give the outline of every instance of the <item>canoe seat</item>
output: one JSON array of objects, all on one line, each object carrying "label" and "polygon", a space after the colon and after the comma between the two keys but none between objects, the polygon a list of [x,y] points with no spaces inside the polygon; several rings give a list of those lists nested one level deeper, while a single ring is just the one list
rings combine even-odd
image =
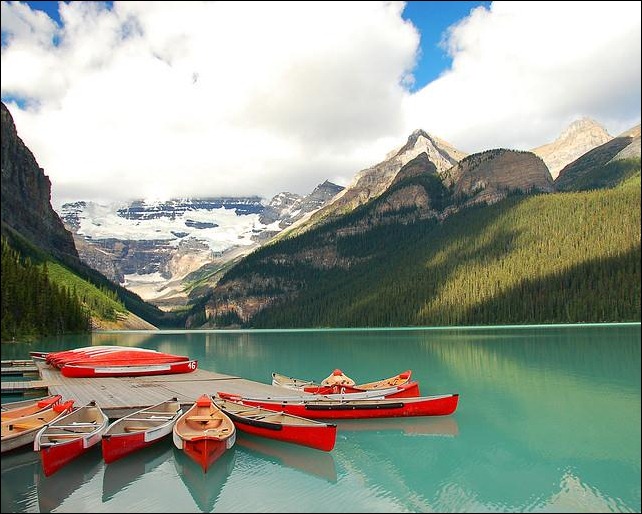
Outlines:
[{"label": "canoe seat", "polygon": [[187,416],[186,421],[190,422],[207,423],[211,423],[215,427],[221,424],[223,420],[220,418],[213,418],[209,416],[201,416],[196,415],[192,416]]},{"label": "canoe seat", "polygon": [[152,416],[154,417],[126,418],[127,421],[144,421],[155,422],[168,421],[172,419],[172,417],[168,417]]},{"label": "canoe seat", "polygon": [[128,426],[124,427],[124,429],[125,432],[135,432],[148,430],[148,429],[152,427],[146,426]]},{"label": "canoe seat", "polygon": [[212,436],[216,437],[220,437],[226,435],[230,430],[230,428],[225,427],[227,428],[208,428],[203,431],[205,433]]},{"label": "canoe seat", "polygon": [[96,421],[91,421],[93,422],[74,422],[68,425],[56,424],[51,425],[52,427],[61,428],[76,428],[84,426],[96,426]]},{"label": "canoe seat", "polygon": [[22,423],[11,423],[11,426],[14,428],[25,430],[44,426],[42,422],[24,422]]}]

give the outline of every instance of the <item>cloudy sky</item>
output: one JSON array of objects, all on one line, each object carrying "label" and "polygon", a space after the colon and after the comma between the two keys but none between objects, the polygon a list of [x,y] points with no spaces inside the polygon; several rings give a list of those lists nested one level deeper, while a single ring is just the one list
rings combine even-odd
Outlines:
[{"label": "cloudy sky", "polygon": [[614,136],[640,122],[641,2],[318,2],[2,2],[1,95],[13,116],[20,135],[52,181],[53,204],[75,199],[100,200],[258,194],[267,198],[283,190],[306,195],[325,178],[345,186],[359,170],[379,162],[390,150],[403,144],[412,130],[422,128],[468,153],[498,147],[529,149],[553,140],[573,119],[592,116]]}]

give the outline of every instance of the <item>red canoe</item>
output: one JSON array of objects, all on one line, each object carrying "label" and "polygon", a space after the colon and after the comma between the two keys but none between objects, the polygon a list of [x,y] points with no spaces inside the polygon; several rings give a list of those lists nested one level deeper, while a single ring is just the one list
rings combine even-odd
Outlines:
[{"label": "red canoe", "polygon": [[396,398],[407,398],[418,397],[418,382],[411,382],[397,387],[377,390],[368,390],[349,393],[314,394],[303,392],[289,391],[285,388],[282,390],[290,394],[253,397],[246,396],[244,400],[267,400],[279,402],[289,402],[304,399],[308,401],[317,400],[344,400]]},{"label": "red canoe", "polygon": [[214,401],[217,406],[230,417],[238,430],[255,435],[277,440],[306,446],[325,451],[331,451],[335,446],[337,428],[335,424],[330,424],[281,412],[270,410],[257,406],[247,406],[243,402],[215,397]]},{"label": "red canoe", "polygon": [[406,398],[364,399],[357,400],[343,399],[321,400],[317,399],[311,400],[302,399],[283,401],[252,398],[250,399],[234,394],[218,392],[220,398],[236,401],[240,401],[247,405],[257,406],[276,411],[281,411],[294,415],[314,419],[351,419],[412,416],[439,416],[450,415],[457,409],[459,394],[452,394],[422,397]]},{"label": "red canoe", "polygon": [[236,438],[236,431],[234,423],[223,411],[216,406],[210,396],[203,394],[197,400],[185,413],[181,415],[174,425],[173,430],[173,441],[176,447],[184,451],[187,455],[201,466],[204,472],[227,450],[234,445]]},{"label": "red canoe", "polygon": [[69,361],[81,358],[85,358],[94,355],[104,354],[125,349],[135,351],[154,351],[148,349],[133,347],[134,348],[118,346],[89,346],[68,350],[53,352],[40,352],[41,356],[44,356],[46,363],[59,367]]},{"label": "red canoe", "polygon": [[113,351],[107,353],[69,360],[63,363],[62,366],[69,365],[115,366],[119,365],[148,364],[157,364],[173,362],[188,361],[190,357],[156,352],[120,351]]},{"label": "red canoe", "polygon": [[80,364],[84,365],[89,363],[97,365],[106,365],[141,364],[175,362],[189,360],[189,357],[165,353],[150,349],[133,347],[105,346],[98,346],[96,347],[88,347],[48,354],[46,358],[46,362],[56,367],[60,368],[68,364]]},{"label": "red canoe", "polygon": [[[412,373],[410,369],[391,377],[367,383],[348,385],[341,384],[329,385],[318,384],[311,381],[289,377],[275,372],[272,373],[272,385],[305,392],[324,395],[341,393],[346,394],[385,389],[402,386],[409,383]],[[405,394],[397,396],[402,397],[420,396],[418,382],[412,382],[414,385],[412,389],[405,390]],[[341,370],[335,370],[335,373]]]},{"label": "red canoe", "polygon": [[93,401],[88,404],[55,421],[44,427],[38,433],[34,441],[34,450],[39,451],[45,476],[50,476],[71,461],[79,457],[101,441],[102,435],[106,430],[108,425],[108,417]]},{"label": "red canoe", "polygon": [[198,364],[197,360],[188,360],[186,361],[163,363],[137,363],[129,365],[89,364],[82,365],[74,364],[70,364],[64,365],[61,369],[62,376],[73,378],[100,377],[139,376],[161,375],[170,374],[188,373],[196,370]]},{"label": "red canoe", "polygon": [[64,403],[59,403],[37,413],[25,416],[15,419],[10,419],[2,422],[1,453],[27,445],[33,446],[35,438],[42,427],[67,414],[73,409],[74,400],[70,400]]},{"label": "red canoe", "polygon": [[37,413],[49,408],[62,402],[62,396],[58,394],[29,400],[25,400],[11,403],[3,404],[2,407],[1,417],[2,421],[13,419]]},{"label": "red canoe", "polygon": [[136,411],[113,422],[102,436],[102,454],[106,463],[110,463],[135,451],[151,445],[171,433],[175,422],[182,414],[181,406],[176,398]]}]

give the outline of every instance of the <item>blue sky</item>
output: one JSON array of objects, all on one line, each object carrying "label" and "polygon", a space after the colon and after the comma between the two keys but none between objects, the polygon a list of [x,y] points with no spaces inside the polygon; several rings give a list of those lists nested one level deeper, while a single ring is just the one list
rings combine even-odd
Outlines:
[{"label": "blue sky", "polygon": [[421,36],[421,47],[420,58],[414,73],[416,81],[412,89],[420,89],[439,76],[442,71],[450,67],[452,60],[441,44],[443,35],[447,28],[468,15],[471,10],[481,5],[486,7],[490,6],[491,2],[455,1],[410,1],[405,7],[403,17],[411,21],[419,29]]},{"label": "blue sky", "polygon": [[135,2],[2,2],[2,100],[7,104],[21,136],[51,179],[54,204],[69,200],[260,194],[266,198],[285,190],[305,195],[326,179],[346,186],[361,169],[374,165],[404,143],[411,131],[421,128],[467,153],[501,147],[527,150],[554,140],[571,122],[586,115],[598,121],[614,136],[640,123],[640,69],[641,55],[640,2],[401,2]]}]

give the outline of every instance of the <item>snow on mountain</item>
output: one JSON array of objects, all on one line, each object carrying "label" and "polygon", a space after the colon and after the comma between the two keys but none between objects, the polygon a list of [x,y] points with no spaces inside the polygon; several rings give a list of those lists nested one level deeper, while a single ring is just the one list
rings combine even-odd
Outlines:
[{"label": "snow on mountain", "polygon": [[130,203],[114,203],[106,204],[84,201],[63,204],[58,213],[66,226],[73,234],[81,259],[113,280],[160,306],[173,307],[186,301],[182,280],[192,272],[208,264],[222,266],[228,261],[248,253],[268,240],[305,212],[316,209],[342,188],[326,181],[306,197],[288,193],[279,193],[268,203],[258,196],[193,199],[176,199],[160,202],[135,201]]},{"label": "snow on mountain", "polygon": [[223,202],[202,201],[197,203],[192,200],[181,202],[175,200],[164,204],[139,202],[130,205],[114,203],[105,205],[92,202],[79,202],[63,205],[60,212],[61,219],[77,234],[89,240],[117,239],[124,240],[164,240],[175,246],[184,238],[193,237],[205,243],[215,252],[222,252],[232,246],[241,245],[253,245],[252,236],[266,229],[270,226],[259,222],[260,213],[264,207],[258,200],[242,204],[250,208],[238,209],[235,202],[231,207]]}]

